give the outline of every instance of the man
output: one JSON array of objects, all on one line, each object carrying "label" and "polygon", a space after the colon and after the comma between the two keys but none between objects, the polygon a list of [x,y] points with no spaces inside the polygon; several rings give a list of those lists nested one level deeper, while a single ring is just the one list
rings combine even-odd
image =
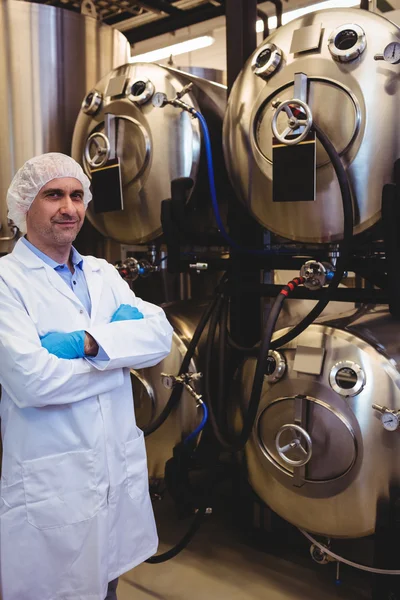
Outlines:
[{"label": "man", "polygon": [[156,552],[157,536],[148,490],[146,456],[143,435],[135,423],[129,367],[140,368],[155,365],[170,352],[172,329],[160,308],[136,298],[114,268],[104,260],[82,256],[71,246],[83,223],[87,205],[91,198],[88,179],[74,159],[58,153],[49,153],[30,160],[15,175],[8,192],[9,216],[26,236],[18,241],[12,253],[0,259],[0,381],[2,388],[0,415],[2,423],[3,456],[0,501],[0,579],[2,600],[100,600],[116,598],[117,578]]}]

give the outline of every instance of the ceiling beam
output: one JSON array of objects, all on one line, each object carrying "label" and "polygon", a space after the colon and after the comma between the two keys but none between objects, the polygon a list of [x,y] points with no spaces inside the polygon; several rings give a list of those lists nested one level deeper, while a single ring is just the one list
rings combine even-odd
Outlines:
[{"label": "ceiling beam", "polygon": [[172,16],[176,15],[176,16],[180,15],[183,11],[175,6],[174,6],[165,0],[136,0],[136,4],[152,12],[160,13],[164,13]]},{"label": "ceiling beam", "polygon": [[169,16],[159,20],[151,22],[147,24],[124,31],[124,35],[127,37],[128,41],[132,44],[142,41],[196,24],[200,23],[225,14],[225,6],[202,5],[188,10],[179,10],[179,15]]}]

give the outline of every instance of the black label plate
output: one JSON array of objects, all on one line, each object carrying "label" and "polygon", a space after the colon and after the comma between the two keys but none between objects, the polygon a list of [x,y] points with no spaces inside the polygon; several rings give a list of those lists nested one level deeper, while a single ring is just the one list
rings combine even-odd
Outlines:
[{"label": "black label plate", "polygon": [[104,166],[91,171],[92,179],[92,190],[94,211],[96,214],[124,210],[123,201],[120,162],[119,159],[111,159]]},{"label": "black label plate", "polygon": [[[311,131],[308,135],[302,142],[293,146],[286,146],[273,137],[273,202],[294,202],[315,201],[316,195],[316,141],[315,132]],[[294,138],[297,136],[288,136],[288,138]]]}]

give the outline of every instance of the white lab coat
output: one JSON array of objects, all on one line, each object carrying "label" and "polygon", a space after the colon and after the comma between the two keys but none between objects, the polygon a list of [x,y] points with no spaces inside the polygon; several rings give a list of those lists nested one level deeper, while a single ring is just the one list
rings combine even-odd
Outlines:
[{"label": "white lab coat", "polygon": [[[3,441],[3,456],[0,501],[0,577],[2,600],[105,600],[108,582],[142,562],[156,552],[158,540],[148,489],[146,456],[143,435],[135,423],[129,367],[140,368],[155,365],[170,352],[172,330],[162,309],[136,298],[111,264],[92,257],[85,257],[83,266],[92,302],[92,313],[90,318],[79,300],[61,277],[19,241],[12,253],[0,259],[0,382],[3,390],[0,406]],[[110,359],[104,362],[93,359],[60,360],[42,348],[39,337],[51,331],[66,332],[85,329],[98,341]],[[123,303],[135,306],[145,315],[143,320],[109,323],[112,313]]]}]

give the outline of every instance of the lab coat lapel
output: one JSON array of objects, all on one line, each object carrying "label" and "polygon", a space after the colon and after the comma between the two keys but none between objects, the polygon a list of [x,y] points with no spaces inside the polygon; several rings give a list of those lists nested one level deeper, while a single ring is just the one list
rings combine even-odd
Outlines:
[{"label": "lab coat lapel", "polygon": [[18,241],[12,252],[15,258],[21,262],[26,268],[39,271],[38,273],[46,272],[47,279],[52,287],[79,306],[82,306],[81,302],[75,294],[55,270],[44,262],[42,259],[37,256],[19,240]]},{"label": "lab coat lapel", "polygon": [[92,265],[86,256],[83,262],[83,269],[86,280],[88,287],[89,293],[91,300],[91,319],[93,323],[95,319],[98,309],[100,303],[103,284],[103,278],[102,273],[98,265]]},{"label": "lab coat lapel", "polygon": [[48,279],[51,285],[55,288],[62,294],[79,306],[83,306],[79,299],[76,295],[72,290],[56,271],[49,266],[43,263]]}]

